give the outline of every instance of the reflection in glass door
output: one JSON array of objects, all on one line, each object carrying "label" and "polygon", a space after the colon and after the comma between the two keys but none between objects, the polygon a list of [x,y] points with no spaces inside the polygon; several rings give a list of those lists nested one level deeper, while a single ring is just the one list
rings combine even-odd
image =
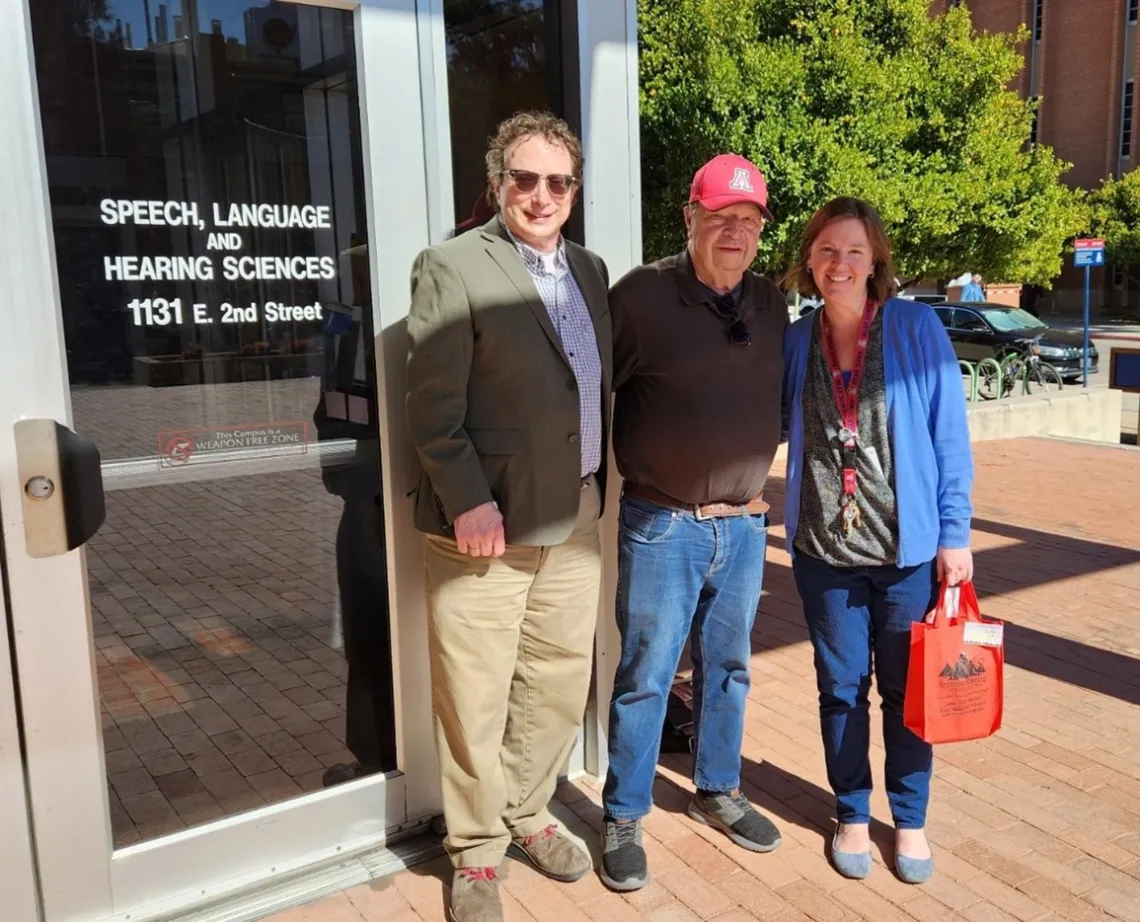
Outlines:
[{"label": "reflection in glass door", "polygon": [[99,446],[107,495],[107,523],[86,551],[113,844],[124,847],[396,766],[377,404],[353,14],[262,0],[95,0],[35,0],[31,14],[74,427]]},{"label": "reflection in glass door", "polygon": [[523,109],[547,109],[564,116],[561,43],[561,0],[488,0],[474,4],[460,0],[442,0],[447,47],[447,74],[453,183],[457,231],[461,233],[487,221],[494,213],[485,197],[487,182],[484,155],[488,137],[493,135],[500,121]]}]

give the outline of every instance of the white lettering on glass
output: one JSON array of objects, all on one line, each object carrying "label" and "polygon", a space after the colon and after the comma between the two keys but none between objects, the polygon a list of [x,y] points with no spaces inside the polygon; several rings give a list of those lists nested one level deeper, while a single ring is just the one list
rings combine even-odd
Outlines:
[{"label": "white lettering on glass", "polygon": [[231,204],[227,210],[217,203],[213,203],[214,224],[218,227],[252,227],[282,229],[296,228],[313,229],[331,229],[330,206],[299,206],[259,204]]},{"label": "white lettering on glass", "polygon": [[[185,245],[186,239],[212,255],[104,255],[104,276],[107,282],[132,283],[188,283],[226,281],[231,283],[329,281],[337,278],[338,268],[335,256],[299,255],[222,255],[240,253],[247,243],[240,230],[329,230],[333,227],[330,205],[290,205],[255,203],[209,204],[214,229],[207,228],[198,202],[106,198],[99,202],[99,220],[108,227],[164,227],[203,232],[201,237],[178,233],[171,234],[175,245]],[[317,301],[306,305],[266,301],[264,305],[196,302],[185,308],[181,298],[160,298],[144,285],[138,296],[124,306],[134,326],[160,326],[189,324],[318,322],[323,319],[322,305]]]}]

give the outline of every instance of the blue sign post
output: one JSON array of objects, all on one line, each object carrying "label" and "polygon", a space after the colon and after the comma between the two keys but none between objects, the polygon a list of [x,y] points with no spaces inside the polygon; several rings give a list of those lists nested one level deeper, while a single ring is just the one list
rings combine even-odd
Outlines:
[{"label": "blue sign post", "polygon": [[1097,238],[1083,238],[1074,241],[1074,267],[1084,267],[1084,319],[1083,386],[1087,388],[1089,384],[1090,309],[1090,279],[1091,267],[1105,265],[1105,240]]}]

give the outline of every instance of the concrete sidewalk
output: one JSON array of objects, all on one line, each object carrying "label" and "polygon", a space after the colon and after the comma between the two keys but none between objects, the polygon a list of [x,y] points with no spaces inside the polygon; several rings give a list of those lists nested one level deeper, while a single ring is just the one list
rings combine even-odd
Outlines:
[{"label": "concrete sidewalk", "polygon": [[[1140,341],[1140,323],[1129,321],[1106,321],[1094,319],[1090,319],[1090,336],[1097,339],[1132,341]],[[1047,315],[1041,319],[1055,329],[1077,332],[1083,332],[1083,318],[1070,316],[1052,318]]]},{"label": "concrete sidewalk", "polygon": [[[514,861],[503,866],[507,919],[517,922],[693,922],[808,922],[1011,922],[1140,920],[1140,633],[1135,614],[1140,593],[1140,452],[1121,448],[1029,440],[977,444],[976,533],[977,583],[986,615],[1006,619],[1006,714],[1004,729],[990,740],[939,747],[928,830],[939,866],[933,881],[918,888],[904,885],[889,871],[892,836],[882,783],[880,738],[874,742],[876,870],[866,882],[846,881],[829,868],[824,849],[834,823],[818,734],[812,658],[779,527],[773,527],[765,594],[754,635],[753,680],[744,751],[744,791],[783,828],[785,844],[770,856],[747,853],[684,815],[690,788],[683,761],[671,756],[662,760],[656,792],[657,809],[644,823],[654,880],[645,890],[626,896],[609,893],[594,874],[573,885],[554,884]],[[272,917],[272,922],[436,922],[444,919],[450,866],[439,860]],[[595,849],[601,814],[597,786],[581,783],[562,788],[558,812]],[[781,505],[777,480],[773,521],[779,522]]]}]

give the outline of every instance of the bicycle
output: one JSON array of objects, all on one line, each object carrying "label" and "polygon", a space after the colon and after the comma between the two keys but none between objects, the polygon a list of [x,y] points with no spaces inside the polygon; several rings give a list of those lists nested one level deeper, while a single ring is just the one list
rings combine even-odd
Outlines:
[{"label": "bicycle", "polygon": [[[1000,359],[1000,377],[993,362],[986,362],[979,366],[978,394],[985,399],[1005,398],[1011,396],[1020,381],[1023,394],[1048,393],[1062,390],[1063,382],[1057,368],[1041,360],[1035,343],[1027,342],[1016,346]],[[999,378],[1001,394],[997,394]]]}]

